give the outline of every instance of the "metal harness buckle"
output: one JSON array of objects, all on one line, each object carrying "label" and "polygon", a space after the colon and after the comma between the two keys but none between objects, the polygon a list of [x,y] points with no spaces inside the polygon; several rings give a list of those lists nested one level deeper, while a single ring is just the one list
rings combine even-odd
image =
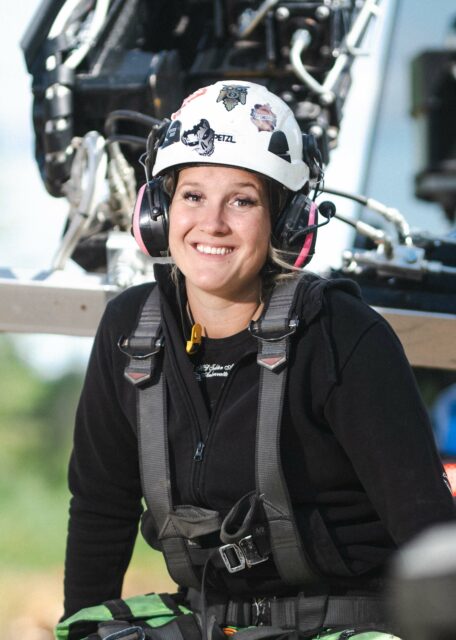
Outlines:
[{"label": "metal harness buckle", "polygon": [[131,349],[129,339],[124,336],[121,336],[118,341],[117,346],[120,351],[134,360],[143,360],[157,354],[163,346],[164,342],[164,337],[160,336],[154,341],[154,346],[150,352],[146,353],[136,353]]},{"label": "metal harness buckle", "polygon": [[221,546],[219,549],[219,552],[225,565],[227,569],[230,573],[235,573],[242,570],[246,568],[246,561],[241,549],[235,544],[232,543]]},{"label": "metal harness buckle", "polygon": [[219,552],[226,567],[230,573],[235,573],[246,568],[250,568],[255,565],[265,562],[269,556],[262,556],[259,551],[251,534],[243,538],[236,544],[232,543],[224,545],[219,548]]},{"label": "metal harness buckle", "polygon": [[289,319],[288,326],[288,331],[283,332],[278,335],[274,335],[274,332],[269,332],[269,336],[267,333],[262,333],[260,329],[260,325],[258,321],[251,321],[249,325],[248,330],[252,336],[261,341],[268,342],[278,342],[294,334],[299,326],[299,320],[298,316],[293,318]]}]

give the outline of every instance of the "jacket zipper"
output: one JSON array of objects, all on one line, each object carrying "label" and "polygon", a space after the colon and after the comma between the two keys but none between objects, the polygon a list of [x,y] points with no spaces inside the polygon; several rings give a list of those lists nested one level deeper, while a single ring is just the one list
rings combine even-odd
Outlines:
[{"label": "jacket zipper", "polygon": [[[185,401],[189,418],[195,434],[196,434],[197,446],[193,456],[193,460],[198,461],[203,460],[203,453],[205,445],[199,422],[198,417],[189,392],[183,376],[182,375],[175,356],[170,349],[170,354],[173,365],[173,368]],[[192,502],[196,504],[198,499],[197,490],[196,492],[194,478],[195,472],[193,464],[192,466],[190,483],[192,498]]]},{"label": "jacket zipper", "polygon": [[199,462],[203,460],[203,456],[204,452],[205,444],[204,442],[200,440],[197,445],[197,447],[194,454],[193,460],[197,462]]},{"label": "jacket zipper", "polygon": [[198,464],[194,465],[193,482],[193,489],[192,493],[197,496],[201,502],[204,502],[203,493],[200,485],[200,481],[203,470],[204,456],[209,439],[213,429],[213,425],[216,423],[221,412],[221,409],[232,383],[234,376],[238,369],[240,364],[245,357],[244,355],[235,365],[231,371],[229,376],[218,398],[213,412],[209,422],[206,437],[198,442],[193,459]]}]

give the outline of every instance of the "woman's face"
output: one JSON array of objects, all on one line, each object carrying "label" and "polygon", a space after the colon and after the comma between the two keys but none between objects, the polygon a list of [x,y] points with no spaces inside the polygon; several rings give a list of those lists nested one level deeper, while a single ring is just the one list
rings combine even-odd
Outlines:
[{"label": "woman's face", "polygon": [[241,300],[258,291],[260,286],[260,271],[267,258],[271,228],[267,188],[265,182],[258,176],[246,170],[221,166],[196,166],[182,169],[178,175],[178,181],[170,208],[169,225],[169,243],[171,254],[176,264],[186,278],[187,290],[198,290],[235,300]]}]

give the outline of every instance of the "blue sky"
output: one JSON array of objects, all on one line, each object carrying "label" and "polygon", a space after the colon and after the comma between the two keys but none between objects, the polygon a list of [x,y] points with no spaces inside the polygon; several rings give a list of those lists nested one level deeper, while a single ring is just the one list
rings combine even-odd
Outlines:
[{"label": "blue sky", "polygon": [[[0,104],[0,266],[30,267],[37,270],[47,268],[56,249],[65,219],[65,202],[50,197],[43,188],[33,156],[30,79],[26,71],[19,43],[38,5],[39,0],[21,0],[10,4],[0,24],[2,97]],[[381,105],[367,184],[368,194],[392,206],[398,207],[409,219],[413,226],[430,227],[443,232],[449,228],[438,207],[417,201],[413,196],[413,177],[418,153],[416,124],[409,118],[410,102],[410,60],[423,49],[441,47],[456,11],[453,0],[401,0]],[[63,368],[70,366],[84,366],[90,346],[89,339],[52,336],[44,340],[33,338],[21,339],[19,343],[31,360],[45,372],[50,357]]]}]

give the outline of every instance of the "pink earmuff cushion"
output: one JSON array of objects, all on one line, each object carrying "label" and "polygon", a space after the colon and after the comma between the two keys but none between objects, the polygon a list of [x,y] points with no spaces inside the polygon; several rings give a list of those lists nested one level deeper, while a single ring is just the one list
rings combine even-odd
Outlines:
[{"label": "pink earmuff cushion", "polygon": [[147,184],[144,184],[140,189],[137,196],[135,205],[133,215],[132,223],[133,235],[142,252],[149,256],[150,254],[145,245],[141,234],[140,227],[140,220],[141,208],[144,196],[144,194]]},{"label": "pink earmuff cushion", "polygon": [[[315,230],[306,235],[305,241],[297,258],[294,264],[295,267],[299,268],[304,265],[308,257],[311,248],[315,233]],[[308,226],[315,224],[317,208],[315,202],[312,202],[310,208],[308,222]]]}]

